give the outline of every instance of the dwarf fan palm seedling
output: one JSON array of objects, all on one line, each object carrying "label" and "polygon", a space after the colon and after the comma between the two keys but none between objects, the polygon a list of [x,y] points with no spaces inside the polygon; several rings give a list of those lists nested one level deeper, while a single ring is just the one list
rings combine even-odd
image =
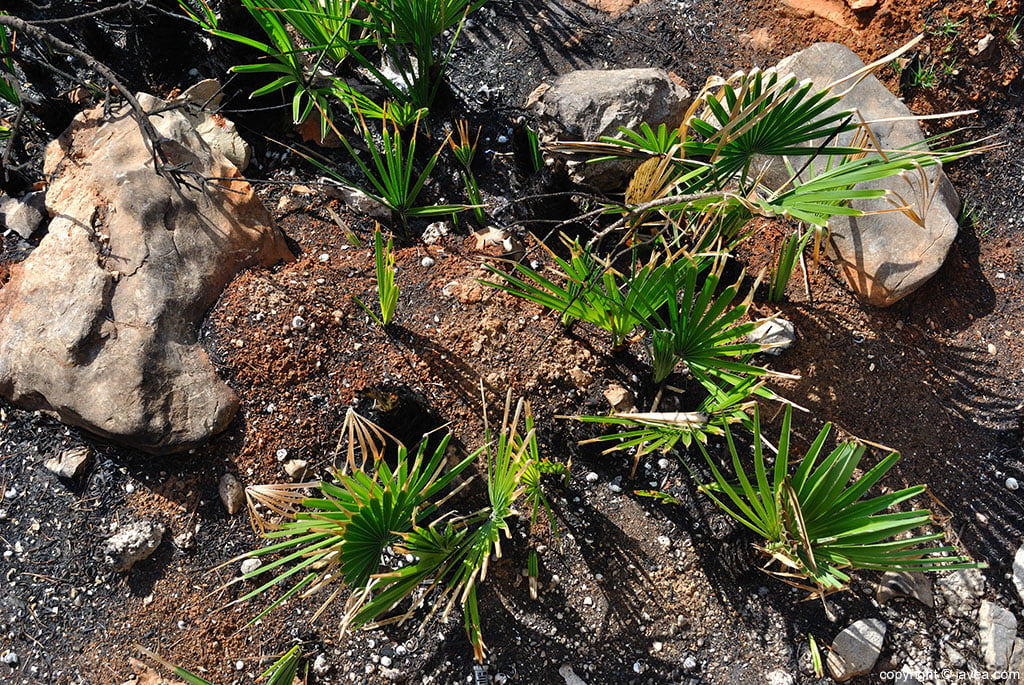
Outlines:
[{"label": "dwarf fan palm seedling", "polygon": [[604,434],[580,443],[611,443],[602,453],[624,450],[634,454],[633,474],[642,456],[656,452],[668,452],[680,445],[689,448],[693,441],[706,442],[709,436],[724,435],[724,426],[737,423],[748,424],[750,420],[747,412],[755,405],[751,397],[763,390],[763,379],[748,375],[741,379],[732,379],[720,385],[712,383],[705,385],[708,394],[693,412],[641,412],[614,414],[606,416],[585,416],[562,417],[586,422],[621,427],[621,432]]},{"label": "dwarf fan palm seedling", "polygon": [[728,425],[724,429],[735,480],[726,477],[701,442],[697,444],[713,474],[714,482],[700,487],[731,517],[765,539],[759,549],[768,556],[772,574],[819,597],[845,588],[850,581],[849,569],[885,571],[941,571],[980,567],[947,545],[931,545],[943,537],[941,533],[920,533],[920,529],[932,522],[932,515],[926,510],[892,512],[892,508],[926,491],[923,485],[906,488],[891,493],[865,498],[870,488],[880,481],[900,457],[894,452],[858,477],[855,473],[867,448],[855,443],[842,443],[825,457],[823,448],[831,427],[826,424],[796,466],[796,471],[790,471],[790,432],[791,408],[787,405],[774,466],[769,471],[763,451],[759,415],[755,408],[753,421],[754,475],[750,476],[741,461]]},{"label": "dwarf fan palm seedling", "polygon": [[[333,80],[319,74],[326,61],[340,62],[354,44],[349,35],[351,24],[350,14],[354,4],[349,0],[311,0],[242,0],[243,5],[264,32],[268,42],[262,41],[221,29],[217,17],[205,0],[177,0],[181,9],[211,35],[245,45],[265,54],[269,61],[232,67],[233,72],[266,74],[273,77],[270,82],[254,91],[249,97],[257,97],[292,88],[292,118],[297,123],[303,122],[315,109],[321,115],[321,137],[326,137],[331,110],[329,98],[334,92]],[[295,35],[301,35],[309,45],[300,42]]]},{"label": "dwarf fan palm seedling", "polygon": [[800,231],[794,231],[785,237],[778,252],[775,269],[772,275],[768,295],[768,302],[781,302],[785,295],[786,288],[796,264],[814,232],[806,231],[801,235]]},{"label": "dwarf fan palm seedling", "polygon": [[[435,98],[440,81],[466,17],[484,4],[487,0],[360,0],[359,4],[368,14],[367,25],[376,38],[381,50],[397,69],[401,83],[395,83],[366,58],[357,54],[357,58],[398,100],[405,100],[419,107],[429,107]],[[435,50],[435,42],[445,31],[453,27],[457,28],[446,51]]]},{"label": "dwarf fan palm seedling", "polygon": [[[736,341],[744,338],[757,327],[759,322],[737,323],[747,314],[754,288],[741,303],[734,304],[743,279],[743,275],[733,284],[717,293],[725,260],[719,259],[706,274],[703,267],[686,256],[677,259],[678,270],[683,276],[680,283],[665,279],[658,284],[665,292],[654,291],[651,300],[639,300],[637,313],[638,318],[651,334],[649,345],[654,368],[654,381],[660,383],[682,362],[692,375],[706,385],[710,383],[712,377],[721,378],[723,373],[747,375],[765,375],[768,370],[745,362],[745,358],[765,348],[759,344]],[[664,304],[668,316],[658,312]]]},{"label": "dwarf fan palm seedling", "polygon": [[[509,519],[516,514],[515,502],[524,495],[533,506],[550,507],[530,475],[531,469],[556,472],[538,459],[535,433],[528,405],[520,400],[511,419],[509,397],[499,434],[495,437],[485,421],[486,445],[445,471],[445,456],[451,436],[447,434],[429,455],[425,439],[411,459],[404,445],[398,445],[397,464],[391,467],[383,457],[382,440],[393,438],[366,419],[346,420],[346,434],[359,445],[349,448],[350,473],[335,472],[336,482],[314,484],[315,495],[294,506],[290,499],[273,509],[284,514],[284,520],[263,536],[277,542],[243,556],[253,557],[277,554],[281,557],[242,577],[248,580],[269,572],[271,579],[231,604],[259,597],[278,585],[291,586],[252,622],[296,594],[305,598],[320,590],[336,586],[315,616],[348,587],[350,591],[341,630],[406,620],[429,596],[433,604],[424,621],[439,612],[446,617],[454,607],[462,607],[467,632],[478,660],[483,660],[484,646],[476,593],[477,584],[485,579],[490,557],[501,557],[501,537],[509,537]],[[483,452],[488,505],[468,515],[441,514],[441,506],[467,483],[452,489],[455,480]],[[383,569],[382,560],[389,548],[399,554],[412,555],[413,561],[394,570]],[[414,595],[418,597],[406,611],[386,618],[403,601]],[[525,434],[518,426],[525,419]]]},{"label": "dwarf fan palm seedling", "polygon": [[[399,445],[396,465],[392,467],[382,457],[349,474],[336,473],[337,483],[322,482],[315,487],[319,496],[305,498],[297,510],[275,530],[265,533],[264,538],[281,541],[246,554],[249,558],[281,553],[280,558],[244,576],[248,578],[273,572],[271,579],[235,602],[243,602],[264,594],[272,587],[288,582],[292,587],[269,606],[260,617],[300,591],[306,597],[331,584],[348,585],[357,589],[372,587],[377,583],[370,578],[379,571],[385,549],[394,545],[421,520],[429,520],[446,497],[441,495],[479,454],[473,453],[446,471],[445,453],[450,440],[449,433],[429,455],[425,439],[411,458],[404,446]],[[349,613],[358,612],[368,596],[357,591],[350,600]],[[336,590],[322,606],[326,606],[338,595]],[[380,453],[365,446],[363,454]]]},{"label": "dwarf fan palm seedling", "polygon": [[[391,210],[400,220],[403,227],[407,227],[409,217],[426,217],[452,214],[466,209],[467,205],[455,204],[415,206],[416,201],[431,172],[436,164],[447,140],[429,157],[419,173],[415,173],[415,156],[419,131],[418,118],[411,132],[405,133],[394,123],[385,120],[380,131],[380,149],[376,133],[361,116],[358,121],[370,158],[370,164],[366,163],[347,139],[339,134],[339,139],[372,186],[372,190],[359,188],[359,190]],[[347,185],[352,185],[330,165],[309,154],[302,154],[306,159],[329,175]]]}]

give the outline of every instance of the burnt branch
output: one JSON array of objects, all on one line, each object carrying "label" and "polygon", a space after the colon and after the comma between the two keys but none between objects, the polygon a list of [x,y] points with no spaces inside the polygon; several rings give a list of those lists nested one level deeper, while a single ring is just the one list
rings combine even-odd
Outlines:
[{"label": "burnt branch", "polygon": [[58,51],[70,55],[101,76],[123,97],[130,107],[132,116],[136,121],[142,133],[146,145],[153,159],[155,172],[177,185],[178,181],[173,173],[168,173],[164,167],[170,167],[168,159],[160,147],[162,138],[150,121],[147,113],[130,90],[124,86],[120,79],[110,68],[87,53],[61,40],[45,29],[12,15],[0,15],[0,26],[5,26],[41,41]]}]

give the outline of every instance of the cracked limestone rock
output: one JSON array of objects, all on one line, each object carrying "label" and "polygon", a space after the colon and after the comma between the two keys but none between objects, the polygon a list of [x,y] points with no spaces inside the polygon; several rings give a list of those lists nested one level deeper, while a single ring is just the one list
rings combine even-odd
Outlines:
[{"label": "cracked limestone rock", "polygon": [[[158,176],[137,124],[123,108],[105,118],[102,106],[80,113],[63,135],[47,147],[43,172],[54,175],[45,200],[52,219],[48,233],[27,259],[11,268],[10,281],[0,289],[0,395],[23,408],[50,411],[63,421],[153,454],[187,450],[227,427],[239,407],[238,397],[219,377],[197,340],[203,317],[237,271],[255,264],[266,266],[293,258],[266,210],[233,165],[204,142],[181,111],[171,110],[151,117],[169,162],[201,175],[233,179],[193,189]],[[144,94],[138,97],[144,109],[155,110],[167,103]]]}]

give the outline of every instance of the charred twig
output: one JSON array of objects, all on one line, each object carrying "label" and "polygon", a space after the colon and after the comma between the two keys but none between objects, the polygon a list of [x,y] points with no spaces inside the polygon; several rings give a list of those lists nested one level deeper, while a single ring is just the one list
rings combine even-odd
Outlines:
[{"label": "charred twig", "polygon": [[61,40],[42,28],[12,15],[0,15],[0,26],[6,26],[30,36],[47,44],[59,51],[68,54],[82,62],[89,68],[98,73],[116,89],[129,105],[142,133],[153,159],[155,172],[170,179],[172,183],[176,183],[175,177],[165,175],[163,167],[170,162],[159,146],[162,138],[149,120],[146,112],[131,91],[125,87],[115,73],[108,67],[87,53]]},{"label": "charred twig", "polygon": [[72,22],[95,17],[135,7],[141,8],[146,6],[149,0],[127,0],[124,2],[101,8],[96,10],[59,18],[35,20],[32,23],[36,25],[53,24],[59,24],[63,25]]}]

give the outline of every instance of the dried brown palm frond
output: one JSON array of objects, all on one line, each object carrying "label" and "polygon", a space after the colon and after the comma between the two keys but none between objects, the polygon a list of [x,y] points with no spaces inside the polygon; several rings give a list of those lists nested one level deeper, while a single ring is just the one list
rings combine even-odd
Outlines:
[{"label": "dried brown palm frond", "polygon": [[334,452],[334,460],[336,465],[344,445],[345,453],[345,458],[342,471],[363,469],[378,461],[382,458],[385,447],[389,440],[396,445],[403,445],[400,440],[373,422],[359,415],[350,407],[347,411],[337,445]]},{"label": "dried brown palm frond", "polygon": [[254,532],[262,534],[272,530],[281,528],[278,522],[267,517],[263,509],[268,510],[284,519],[293,518],[295,512],[299,510],[302,502],[308,495],[308,490],[319,484],[315,481],[300,483],[250,485],[245,488],[245,495],[248,513]]}]

